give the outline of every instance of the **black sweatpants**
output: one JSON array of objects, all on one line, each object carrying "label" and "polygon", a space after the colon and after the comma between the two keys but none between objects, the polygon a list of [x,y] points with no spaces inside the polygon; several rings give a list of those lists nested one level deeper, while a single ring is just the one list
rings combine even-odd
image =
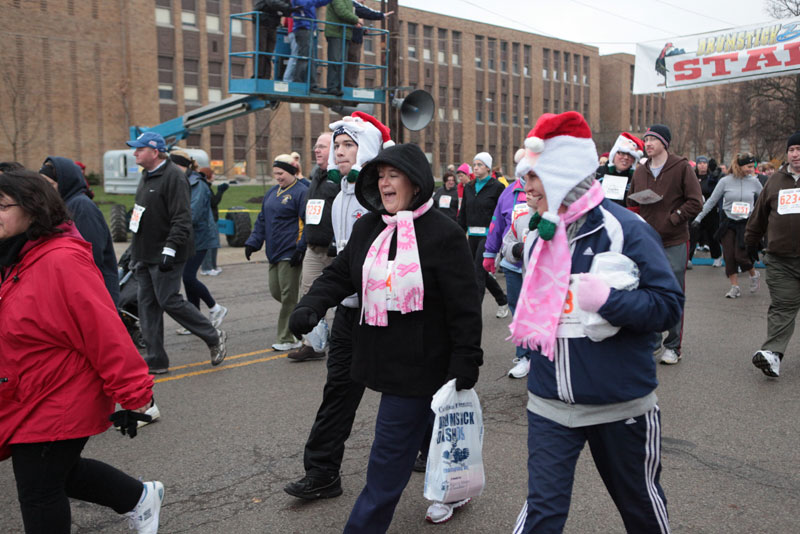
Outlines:
[{"label": "black sweatpants", "polygon": [[483,300],[485,289],[488,289],[497,302],[498,306],[506,305],[508,302],[506,295],[495,278],[490,275],[483,267],[483,255],[485,247],[486,237],[474,236],[469,236],[468,241],[474,260],[480,298],[481,304]]},{"label": "black sweatpants", "polygon": [[713,209],[701,222],[699,228],[690,226],[690,237],[689,260],[692,260],[697,245],[703,243],[709,246],[711,259],[718,259],[722,254],[720,242],[714,237],[719,227],[719,216],[717,210]]},{"label": "black sweatpants", "polygon": [[345,447],[345,442],[350,435],[357,410],[364,392],[365,386],[352,380],[350,375],[353,347],[353,329],[358,320],[360,310],[339,305],[336,310],[331,332],[327,364],[328,370],[327,378],[323,391],[323,397],[304,450],[304,467],[307,475],[316,477],[335,476],[339,474]]},{"label": "black sweatpants", "polygon": [[26,534],[71,534],[71,516],[69,498],[95,503],[108,507],[121,514],[131,511],[137,504],[143,491],[143,483],[111,466],[95,460],[82,458],[81,453],[87,441],[87,437],[77,439],[40,443],[11,445],[11,456],[23,521]]}]

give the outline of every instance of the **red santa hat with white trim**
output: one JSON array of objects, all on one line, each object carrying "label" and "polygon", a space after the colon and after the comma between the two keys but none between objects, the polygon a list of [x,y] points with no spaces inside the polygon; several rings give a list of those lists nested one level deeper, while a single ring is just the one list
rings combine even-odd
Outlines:
[{"label": "red santa hat with white trim", "polygon": [[639,160],[643,157],[644,143],[641,139],[627,132],[623,132],[617,139],[612,149],[609,154],[609,164],[613,165],[615,155],[620,152],[631,155],[634,159],[634,162],[631,168],[635,168]]},{"label": "red santa hat with white trim", "polygon": [[[358,146],[358,150],[355,163],[351,169],[360,172],[361,168],[378,154],[382,148],[387,148],[395,144],[390,138],[390,129],[373,116],[357,110],[350,116],[345,116],[340,120],[330,124],[330,128],[333,132],[333,142],[339,134],[347,134]],[[329,155],[328,170],[338,169],[335,160],[335,151],[332,146]]]},{"label": "red santa hat with white trim", "polygon": [[560,221],[558,210],[567,194],[576,186],[596,171],[598,159],[590,128],[581,114],[573,110],[558,115],[549,113],[543,114],[529,133],[525,141],[525,155],[517,166],[526,165],[541,179],[547,198],[547,210],[542,217],[556,224]]}]

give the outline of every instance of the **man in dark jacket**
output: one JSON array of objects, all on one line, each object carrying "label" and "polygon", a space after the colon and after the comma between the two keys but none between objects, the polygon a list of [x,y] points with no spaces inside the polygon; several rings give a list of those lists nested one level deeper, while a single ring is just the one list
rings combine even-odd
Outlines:
[{"label": "man in dark jacket", "polygon": [[[345,86],[354,87],[358,87],[358,77],[360,68],[358,63],[361,63],[361,55],[364,36],[366,32],[363,27],[357,27],[353,29],[350,43],[348,43],[347,54],[347,60],[348,64],[345,70]],[[385,13],[371,9],[360,2],[353,0],[353,4],[356,16],[361,20],[383,20],[394,12],[392,11]]]},{"label": "man in dark jacket", "polygon": [[[638,208],[638,212],[660,235],[665,252],[681,289],[685,291],[685,273],[688,259],[689,223],[702,209],[703,202],[699,182],[687,158],[669,154],[668,150],[672,135],[666,125],[655,124],[648,129],[644,137],[645,148],[648,158],[647,162],[636,169],[627,201],[628,205]],[[681,358],[681,347],[683,320],[682,314],[680,321],[668,331],[668,335],[663,344],[664,350],[660,357],[660,363],[676,365]],[[653,193],[650,199],[639,202],[631,199],[631,194],[647,192]],[[658,353],[661,348],[660,333],[656,349]]]},{"label": "man in dark jacket", "polygon": [[166,146],[162,135],[146,131],[135,140],[126,143],[135,149],[136,163],[144,168],[135,198],[135,203],[129,227],[132,233],[131,254],[138,286],[138,302],[142,333],[147,347],[147,361],[151,374],[168,373],[169,360],[163,344],[163,312],[165,311],[182,326],[205,341],[210,350],[212,365],[218,365],[226,356],[226,333],[213,327],[209,319],[181,296],[180,291],[184,263],[193,253],[192,225],[189,184],[185,173],[167,158]]},{"label": "man in dark jacket", "polygon": [[[293,28],[292,32],[296,43],[298,58],[294,69],[294,73],[292,81],[299,82],[306,82],[308,71],[308,59],[303,58],[312,57],[311,42],[312,34],[316,28],[316,23],[312,20],[306,19],[317,19],[317,8],[327,5],[332,0],[292,0],[292,4],[296,9],[293,16]],[[316,67],[312,60],[310,72],[310,87],[316,86]]]},{"label": "man in dark jacket", "polygon": [[[315,143],[314,152],[317,165],[311,176],[311,182],[306,199],[303,220],[307,247],[303,262],[302,270],[301,293],[306,294],[314,281],[331,262],[335,256],[335,250],[331,255],[330,250],[334,237],[331,212],[333,201],[341,189],[339,185],[327,179],[327,170],[331,138],[331,134],[327,132],[320,135]],[[287,358],[297,362],[325,358],[325,352],[317,352],[305,342],[299,350],[289,353]]]},{"label": "man in dark jacket", "polygon": [[258,58],[257,78],[268,79],[272,76],[272,66],[273,56],[265,55],[273,52],[275,48],[277,28],[280,24],[281,17],[290,15],[292,11],[292,6],[288,0],[258,0],[254,6],[254,10],[259,11],[258,50],[262,53]]},{"label": "man in dark jacket", "polygon": [[336,96],[342,96],[342,62],[344,57],[343,52],[344,41],[349,41],[353,31],[344,25],[350,25],[361,29],[361,23],[355,12],[352,0],[332,0],[326,9],[326,21],[331,24],[326,24],[325,35],[328,45],[327,60],[331,63],[327,64],[327,88],[322,92]]},{"label": "man in dark jacket", "polygon": [[507,297],[498,283],[483,267],[483,257],[486,240],[489,234],[489,229],[497,202],[505,187],[491,176],[492,156],[486,152],[481,152],[476,155],[473,162],[473,171],[476,179],[465,185],[461,205],[458,216],[458,224],[467,232],[470,248],[474,259],[480,297],[482,302],[485,291],[487,288],[495,299],[499,307],[497,314],[498,318],[506,317],[509,313]]},{"label": "man in dark jacket", "polygon": [[757,260],[762,238],[766,235],[767,241],[765,261],[768,286],[771,300],[767,316],[767,339],[752,357],[752,363],[768,376],[778,378],[781,361],[794,331],[796,318],[800,305],[800,220],[800,195],[796,195],[800,180],[800,132],[796,132],[787,141],[787,163],[772,175],[757,200],[746,227],[744,240],[751,259]]},{"label": "man in dark jacket", "polygon": [[57,183],[57,190],[64,201],[75,224],[82,237],[92,245],[92,252],[94,261],[103,276],[106,287],[116,307],[119,303],[119,282],[116,257],[110,232],[101,211],[86,194],[87,189],[85,180],[80,168],[70,159],[60,157],[48,156],[39,172]]}]

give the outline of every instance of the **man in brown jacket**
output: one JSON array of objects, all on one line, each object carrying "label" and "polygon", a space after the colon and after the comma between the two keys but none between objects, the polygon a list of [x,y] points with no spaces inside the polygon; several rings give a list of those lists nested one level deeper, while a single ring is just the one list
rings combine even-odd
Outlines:
[{"label": "man in brown jacket", "polygon": [[[685,273],[688,259],[689,223],[702,209],[703,201],[699,182],[687,158],[668,153],[671,136],[669,127],[657,124],[650,127],[644,135],[645,151],[648,157],[646,164],[637,166],[633,177],[627,203],[659,233],[668,260],[680,286],[685,292]],[[659,361],[664,364],[677,364],[681,357],[681,348],[683,317],[669,332],[663,344],[664,348]],[[648,191],[655,194],[648,200],[635,201],[630,198],[633,194]],[[657,334],[655,352],[661,352],[661,334]]]},{"label": "man in brown jacket", "polygon": [[789,139],[787,145],[787,163],[769,178],[757,200],[745,231],[745,242],[748,252],[753,259],[757,259],[762,238],[766,235],[767,241],[765,258],[767,280],[771,301],[768,312],[768,331],[766,340],[752,358],[752,363],[769,377],[778,377],[780,364],[795,327],[795,321],[800,305],[800,182],[800,132],[796,132]]}]

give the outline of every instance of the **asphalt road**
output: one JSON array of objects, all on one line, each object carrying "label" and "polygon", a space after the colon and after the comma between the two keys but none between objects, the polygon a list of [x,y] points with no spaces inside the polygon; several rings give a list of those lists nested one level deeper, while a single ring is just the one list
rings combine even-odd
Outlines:
[{"label": "asphalt road", "polygon": [[[306,503],[286,495],[281,487],[302,475],[302,449],[320,400],[325,376],[325,361],[294,363],[272,350],[278,306],[268,295],[266,263],[226,264],[240,259],[242,250],[228,249],[220,257],[225,270],[218,278],[203,277],[218,300],[231,309],[223,327],[229,332],[229,357],[220,367],[210,367],[206,346],[197,338],[174,335],[175,323],[167,320],[167,349],[171,357],[172,373],[157,379],[155,390],[162,417],[133,440],[110,431],[91,439],[84,454],[110,463],[135,476],[163,481],[166,491],[160,533],[339,533],[364,482],[378,399],[373,391],[364,396],[347,449],[342,471],[344,494],[335,499]],[[798,432],[800,405],[800,365],[797,339],[790,345],[779,380],[768,379],[750,364],[750,356],[765,337],[768,296],[765,285],[757,294],[731,301],[722,297],[729,287],[720,269],[697,267],[688,274],[684,359],[678,366],[659,366],[663,437],[663,483],[674,533],[800,533],[800,488]],[[413,475],[398,506],[390,532],[509,533],[526,494],[526,449],[525,382],[506,378],[513,350],[505,340],[509,319],[495,319],[495,305],[489,295],[484,303],[484,365],[477,388],[485,416],[484,462],[488,481],[483,495],[458,512],[449,523],[435,527],[424,522],[423,474]],[[578,463],[567,533],[623,533],[622,522],[593,465],[587,448]],[[127,533],[122,517],[95,505],[73,501],[73,533]],[[0,463],[0,532],[14,534],[23,532],[10,461]]]}]

